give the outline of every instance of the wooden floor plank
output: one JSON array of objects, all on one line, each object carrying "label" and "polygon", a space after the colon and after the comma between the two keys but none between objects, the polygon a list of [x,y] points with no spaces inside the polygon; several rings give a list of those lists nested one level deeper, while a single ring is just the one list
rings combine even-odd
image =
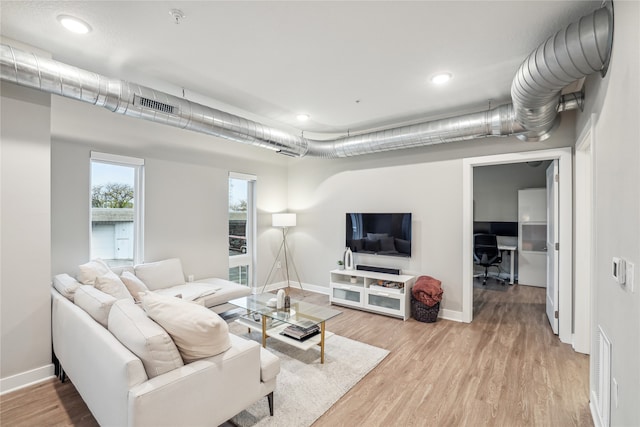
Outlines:
[{"label": "wooden floor plank", "polygon": [[[362,425],[374,426],[593,426],[588,405],[588,356],[576,353],[552,334],[545,313],[545,289],[515,285],[474,290],[474,321],[470,324],[439,320],[435,323],[424,323],[411,319],[407,321],[337,306],[343,313],[328,322],[327,328],[340,335],[390,350],[390,355],[315,422],[313,427]],[[0,424],[10,426],[96,426],[95,420],[71,383],[52,380],[2,396],[0,400]],[[294,297],[318,304],[329,305],[328,296],[307,292],[293,291]]]}]

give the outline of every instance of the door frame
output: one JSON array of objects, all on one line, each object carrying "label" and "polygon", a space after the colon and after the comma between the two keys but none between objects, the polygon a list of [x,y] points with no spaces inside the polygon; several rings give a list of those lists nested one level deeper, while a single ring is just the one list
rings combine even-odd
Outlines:
[{"label": "door frame", "polygon": [[559,186],[560,202],[558,207],[559,211],[559,243],[560,247],[559,262],[559,299],[558,303],[559,311],[559,337],[562,342],[570,343],[572,339],[573,307],[573,288],[572,284],[573,268],[572,262],[573,250],[573,158],[571,146],[562,148],[476,157],[463,159],[463,208],[462,229],[463,241],[462,250],[463,272],[462,307],[462,321],[469,323],[473,320],[473,259],[472,255],[473,241],[473,167],[558,159],[559,165]]},{"label": "door frame", "polygon": [[[590,354],[592,350],[592,331],[596,331],[596,325],[591,323],[598,307],[590,297],[595,294],[595,249],[595,191],[595,139],[597,119],[597,113],[592,113],[576,141],[575,156],[575,206],[576,212],[580,212],[580,216],[576,215],[575,231],[576,267],[574,290],[575,306],[575,314],[573,347],[578,352]],[[584,266],[588,267],[578,270],[576,266]]]}]

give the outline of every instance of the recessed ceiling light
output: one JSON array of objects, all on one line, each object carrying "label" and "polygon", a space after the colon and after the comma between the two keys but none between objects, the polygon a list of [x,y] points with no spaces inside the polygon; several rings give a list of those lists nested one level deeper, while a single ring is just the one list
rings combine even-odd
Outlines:
[{"label": "recessed ceiling light", "polygon": [[433,75],[430,80],[434,84],[439,84],[437,85],[443,84],[447,82],[453,77],[451,73],[440,73]]},{"label": "recessed ceiling light", "polygon": [[306,121],[311,117],[307,114],[298,114],[296,117],[298,121],[302,121],[302,122]]},{"label": "recessed ceiling light", "polygon": [[90,25],[84,21],[78,18],[72,16],[66,15],[59,15],[57,18],[60,23],[68,30],[75,33],[80,34],[85,34],[91,31]]}]

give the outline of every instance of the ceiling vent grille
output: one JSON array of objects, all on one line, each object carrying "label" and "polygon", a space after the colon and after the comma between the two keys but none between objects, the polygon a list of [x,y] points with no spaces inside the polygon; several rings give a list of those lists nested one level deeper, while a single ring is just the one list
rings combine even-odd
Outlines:
[{"label": "ceiling vent grille", "polygon": [[164,113],[175,114],[176,107],[172,105],[161,102],[147,98],[136,95],[134,95],[134,105],[139,105],[139,106],[147,108]]}]

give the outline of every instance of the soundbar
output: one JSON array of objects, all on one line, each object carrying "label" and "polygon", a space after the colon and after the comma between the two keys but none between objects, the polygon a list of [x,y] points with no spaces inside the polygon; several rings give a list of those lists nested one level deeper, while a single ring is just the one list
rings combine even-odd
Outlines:
[{"label": "soundbar", "polygon": [[398,275],[400,275],[400,270],[398,269],[380,267],[363,265],[357,265],[356,268],[358,270],[375,272],[391,274]]}]

